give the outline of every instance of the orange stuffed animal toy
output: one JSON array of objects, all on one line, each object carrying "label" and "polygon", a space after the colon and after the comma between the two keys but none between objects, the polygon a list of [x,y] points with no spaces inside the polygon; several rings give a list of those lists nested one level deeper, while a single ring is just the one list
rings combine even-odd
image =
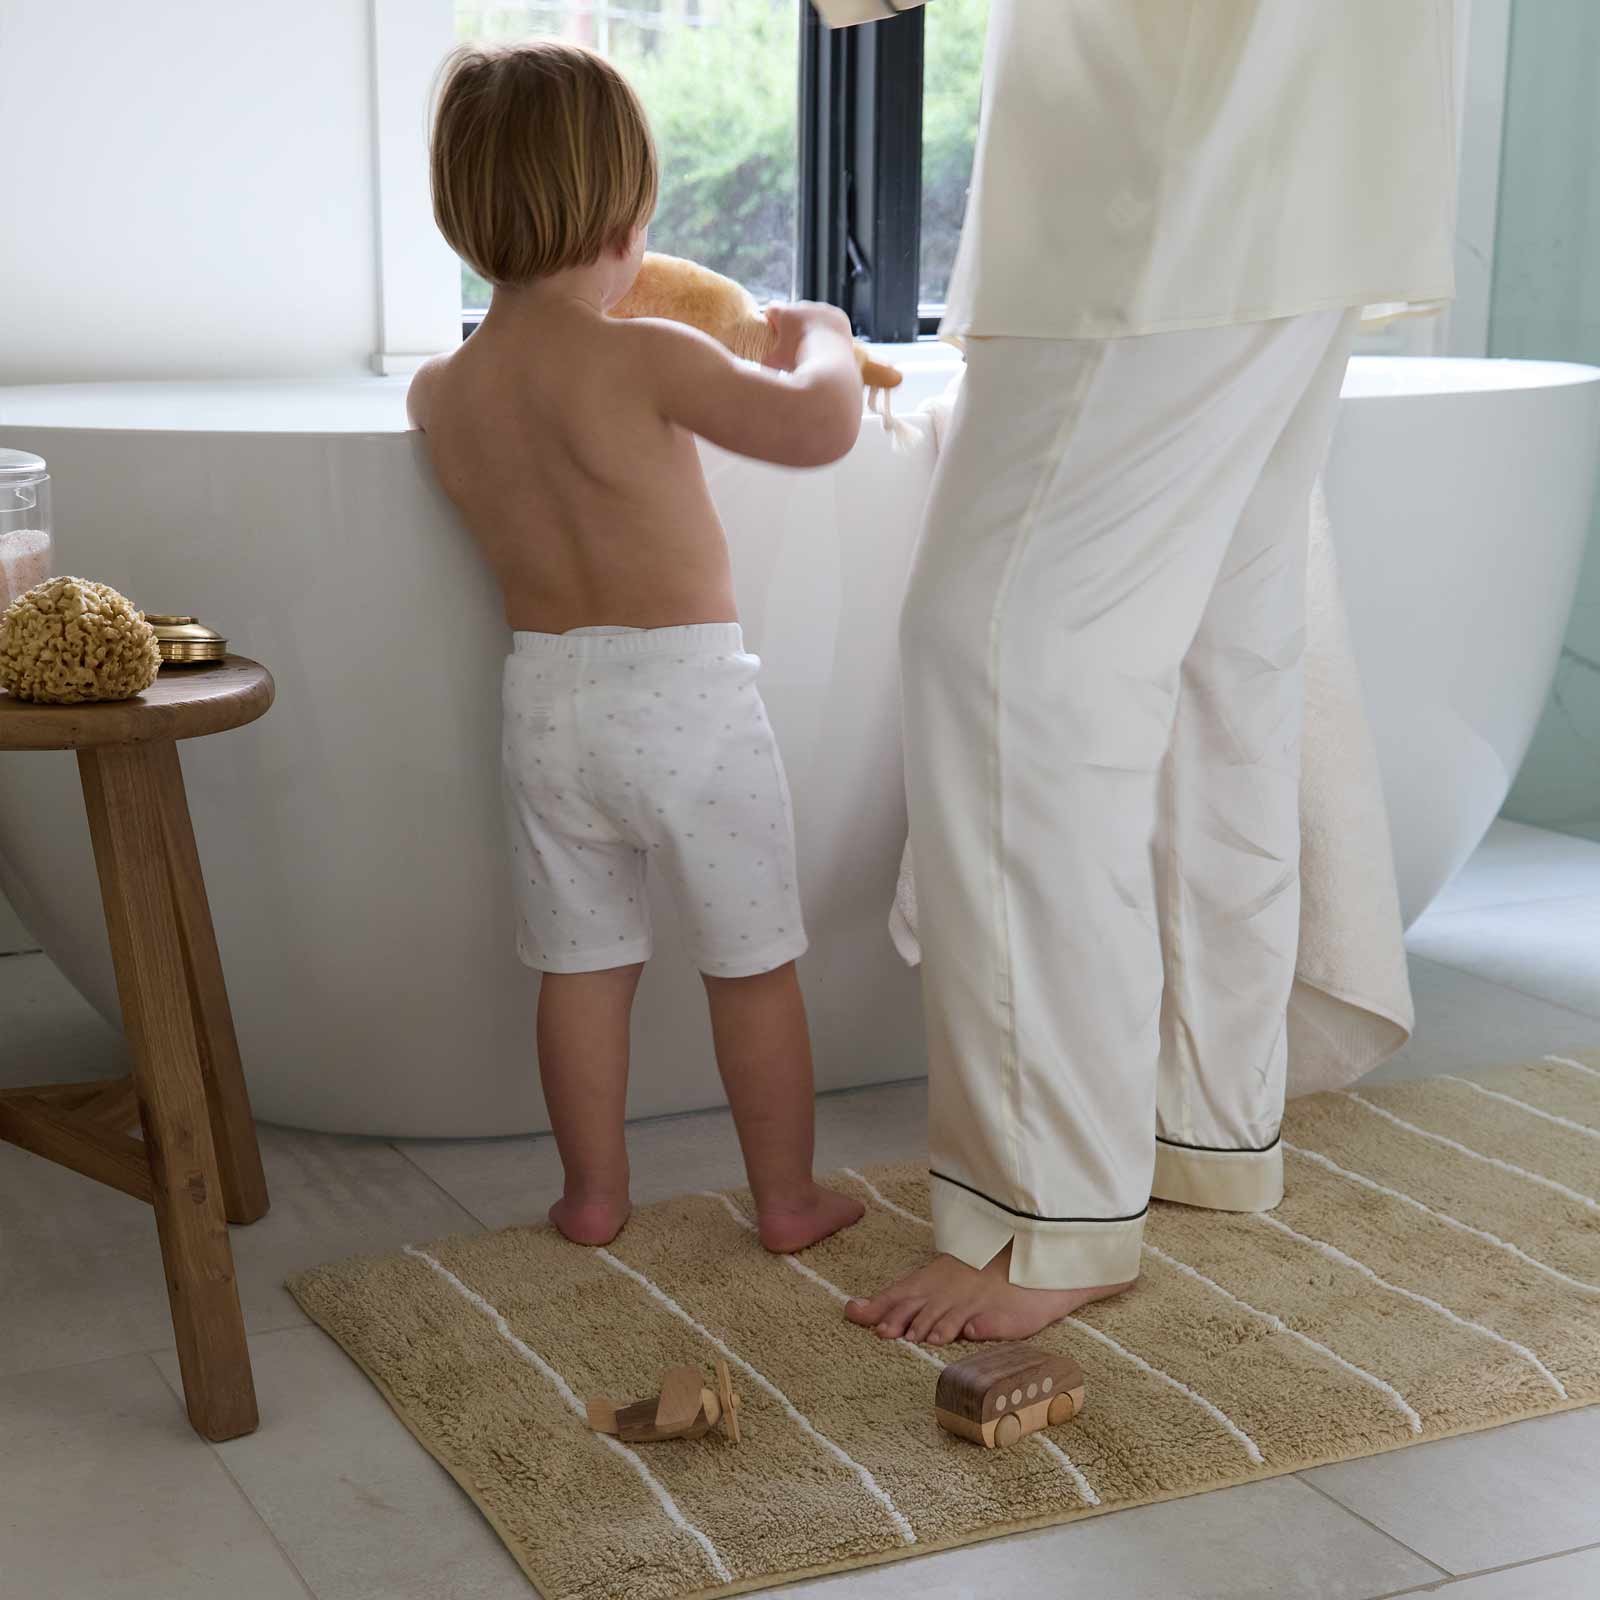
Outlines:
[{"label": "orange stuffed animal toy", "polygon": [[[777,335],[750,293],[737,282],[695,262],[647,251],[636,279],[628,293],[609,312],[615,318],[657,317],[681,322],[707,333],[739,358],[760,362],[775,346]],[[873,359],[864,345],[856,343],[855,351],[872,408],[889,421],[888,393],[903,381],[898,369]]]}]

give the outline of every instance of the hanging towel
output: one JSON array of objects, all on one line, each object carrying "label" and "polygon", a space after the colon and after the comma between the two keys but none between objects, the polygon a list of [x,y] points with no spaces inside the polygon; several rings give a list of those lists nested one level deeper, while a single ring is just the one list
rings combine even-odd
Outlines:
[{"label": "hanging towel", "polygon": [[[1409,1039],[1414,1020],[1392,850],[1377,761],[1349,639],[1325,497],[1319,480],[1310,502],[1307,583],[1306,705],[1302,755],[1300,943],[1288,1018],[1288,1093],[1290,1097],[1347,1086],[1381,1063]],[[895,946],[908,965],[920,964],[914,870],[908,840],[888,925]],[[926,408],[936,440],[943,437],[955,385]]]}]

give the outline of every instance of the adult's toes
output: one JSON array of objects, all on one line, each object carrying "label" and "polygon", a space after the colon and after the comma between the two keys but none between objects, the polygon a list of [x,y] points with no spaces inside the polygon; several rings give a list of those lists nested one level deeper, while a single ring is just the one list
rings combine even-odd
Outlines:
[{"label": "adult's toes", "polygon": [[854,1298],[847,1301],[845,1307],[845,1314],[848,1319],[861,1326],[872,1327],[881,1319],[888,1305],[888,1298],[885,1294],[869,1299]]},{"label": "adult's toes", "polygon": [[989,1312],[984,1312],[969,1318],[962,1329],[962,1336],[970,1340],[979,1341],[1008,1339],[1013,1336],[1003,1326],[1002,1319]]},{"label": "adult's toes", "polygon": [[946,1312],[948,1308],[941,1304],[925,1303],[911,1320],[904,1336],[912,1343],[923,1343],[928,1341],[928,1337],[933,1328]]},{"label": "adult's toes", "polygon": [[965,1309],[957,1309],[946,1312],[934,1325],[925,1341],[931,1345],[944,1345],[961,1336],[966,1318]]},{"label": "adult's toes", "polygon": [[903,1337],[922,1303],[914,1300],[907,1300],[892,1304],[877,1322],[876,1330],[880,1336],[886,1339],[895,1339]]}]

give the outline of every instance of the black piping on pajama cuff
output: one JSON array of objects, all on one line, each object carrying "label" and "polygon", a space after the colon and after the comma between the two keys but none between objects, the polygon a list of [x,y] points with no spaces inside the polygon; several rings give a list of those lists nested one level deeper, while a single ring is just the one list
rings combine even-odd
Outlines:
[{"label": "black piping on pajama cuff", "polygon": [[930,1168],[930,1176],[943,1182],[948,1183],[971,1194],[1011,1216],[1028,1221],[1044,1223],[1127,1223],[1144,1217],[1148,1211],[1148,1204],[1135,1213],[1116,1217],[1079,1217],[1042,1215],[1015,1208],[997,1200],[972,1185]]}]

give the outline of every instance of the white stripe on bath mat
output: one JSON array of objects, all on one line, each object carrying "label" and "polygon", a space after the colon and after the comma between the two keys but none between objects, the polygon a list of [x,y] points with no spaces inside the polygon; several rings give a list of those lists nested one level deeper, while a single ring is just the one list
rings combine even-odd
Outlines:
[{"label": "white stripe on bath mat", "polygon": [[1600,1203],[1552,1179],[1475,1150],[1447,1137],[1419,1127],[1351,1091],[1344,1091],[1344,1097],[1409,1132],[1556,1192],[1592,1211],[1600,1213]]},{"label": "white stripe on bath mat", "polygon": [[1567,1057],[1551,1054],[1544,1057],[1546,1061],[1556,1064],[1563,1065],[1594,1077],[1600,1078],[1600,1070]]},{"label": "white stripe on bath mat", "polygon": [[756,1224],[739,1210],[729,1195],[714,1191],[697,1191],[702,1197],[718,1200],[726,1209],[734,1221],[747,1231],[757,1232]]},{"label": "white stripe on bath mat", "polygon": [[[816,1272],[792,1253],[783,1253],[780,1258],[800,1274],[820,1287],[839,1303],[848,1303],[849,1298],[844,1291]],[[756,1223],[740,1211],[729,1195],[713,1191],[698,1191],[704,1197],[720,1201],[734,1221],[742,1228],[753,1233],[758,1231]],[[922,1348],[902,1339],[896,1342],[904,1344],[912,1352],[942,1369],[944,1364]]]},{"label": "white stripe on bath mat", "polygon": [[726,1359],[733,1363],[781,1405],[793,1421],[807,1434],[851,1471],[888,1514],[906,1544],[914,1544],[918,1541],[911,1524],[865,1466],[855,1460],[833,1441],[821,1433],[793,1404],[781,1390],[720,1338],[689,1314],[668,1294],[644,1274],[621,1260],[603,1246],[594,1252],[606,1264],[637,1283],[656,1300],[715,1347]]},{"label": "white stripe on bath mat", "polygon": [[1514,1244],[1487,1231],[1468,1224],[1450,1214],[1429,1206],[1414,1197],[1340,1165],[1321,1153],[1298,1146],[1287,1140],[1282,1140],[1284,1149],[1345,1179],[1397,1200],[1451,1227],[1475,1237],[1512,1255],[1525,1264],[1570,1287],[1586,1293],[1600,1294],[1600,1286],[1570,1276],[1530,1255]]},{"label": "white stripe on bath mat", "polygon": [[1421,1418],[1398,1391],[1382,1379],[1350,1362],[1329,1348],[1285,1323],[1276,1315],[1252,1306],[1188,1264],[1145,1242],[1142,1248],[1167,1264],[1199,1282],[1236,1306],[1266,1322],[1274,1331],[1287,1334],[1379,1391],[1406,1417],[1411,1431],[1416,1435],[1422,1431]]},{"label": "white stripe on bath mat", "polygon": [[1564,1401],[1569,1396],[1563,1384],[1529,1348],[1471,1319],[1463,1317],[1432,1298],[1384,1279],[1371,1268],[1332,1244],[1301,1233],[1269,1214],[1252,1213],[1253,1220],[1313,1248],[1325,1257],[1359,1273],[1382,1289],[1413,1301],[1442,1316],[1454,1324],[1505,1346],[1533,1367]]},{"label": "white stripe on bath mat", "polygon": [[1593,1139],[1600,1140],[1600,1130],[1548,1111],[1501,1092],[1489,1089],[1470,1080],[1455,1075],[1441,1074],[1443,1080],[1461,1084],[1477,1093],[1503,1102],[1520,1110]]},{"label": "white stripe on bath mat", "polygon": [[1071,1478],[1083,1499],[1091,1506],[1099,1506],[1101,1501],[1081,1471],[1062,1448],[1041,1431],[1030,1436],[1048,1453],[1054,1457]]},{"label": "white stripe on bath mat", "polygon": [[[1203,1409],[1240,1443],[1254,1465],[1263,1465],[1263,1458],[1256,1441],[1211,1401],[1179,1380],[1148,1362],[1107,1334],[1075,1315],[1062,1319],[1072,1323],[1149,1375],[1168,1385]],[[847,1167],[843,1170],[861,1182],[876,1199],[925,1228],[931,1229],[931,1223],[887,1202],[869,1182]]]},{"label": "white stripe on bath mat", "polygon": [[[1062,1448],[1040,1432],[1031,1436],[1049,1453],[1054,1456],[1071,1478],[1083,1499],[1091,1506],[1099,1506],[1102,1502],[1085,1477]],[[799,1273],[820,1287],[842,1305],[852,1298],[837,1286],[817,1273],[791,1253],[781,1257]],[[930,1351],[902,1337],[893,1341],[918,1358],[942,1372],[947,1364]],[[719,1199],[738,1223],[749,1231],[756,1231],[755,1224],[741,1212],[727,1195],[710,1191],[699,1191],[704,1197]]]},{"label": "white stripe on bath mat", "polygon": [[931,1222],[900,1206],[883,1195],[879,1189],[857,1170],[846,1167],[840,1169],[844,1174],[862,1186],[874,1201],[883,1208],[925,1229],[931,1229]]},{"label": "white stripe on bath mat", "polygon": [[[406,1243],[404,1253],[424,1263],[466,1301],[486,1316],[498,1333],[523,1360],[535,1368],[552,1385],[568,1406],[587,1422],[587,1410],[561,1375],[514,1333],[499,1310],[428,1253]],[[632,1466],[672,1522],[699,1544],[721,1582],[734,1582],[734,1577],[707,1535],[686,1518],[671,1495],[635,1451],[608,1434],[594,1432],[593,1436]]]},{"label": "white stripe on bath mat", "polygon": [[1263,1456],[1256,1442],[1214,1403],[1171,1375],[1153,1365],[1104,1332],[1074,1315],[1064,1319],[1125,1358],[1135,1366],[1169,1386],[1202,1408],[1242,1445],[1253,1464],[1263,1465]]}]

